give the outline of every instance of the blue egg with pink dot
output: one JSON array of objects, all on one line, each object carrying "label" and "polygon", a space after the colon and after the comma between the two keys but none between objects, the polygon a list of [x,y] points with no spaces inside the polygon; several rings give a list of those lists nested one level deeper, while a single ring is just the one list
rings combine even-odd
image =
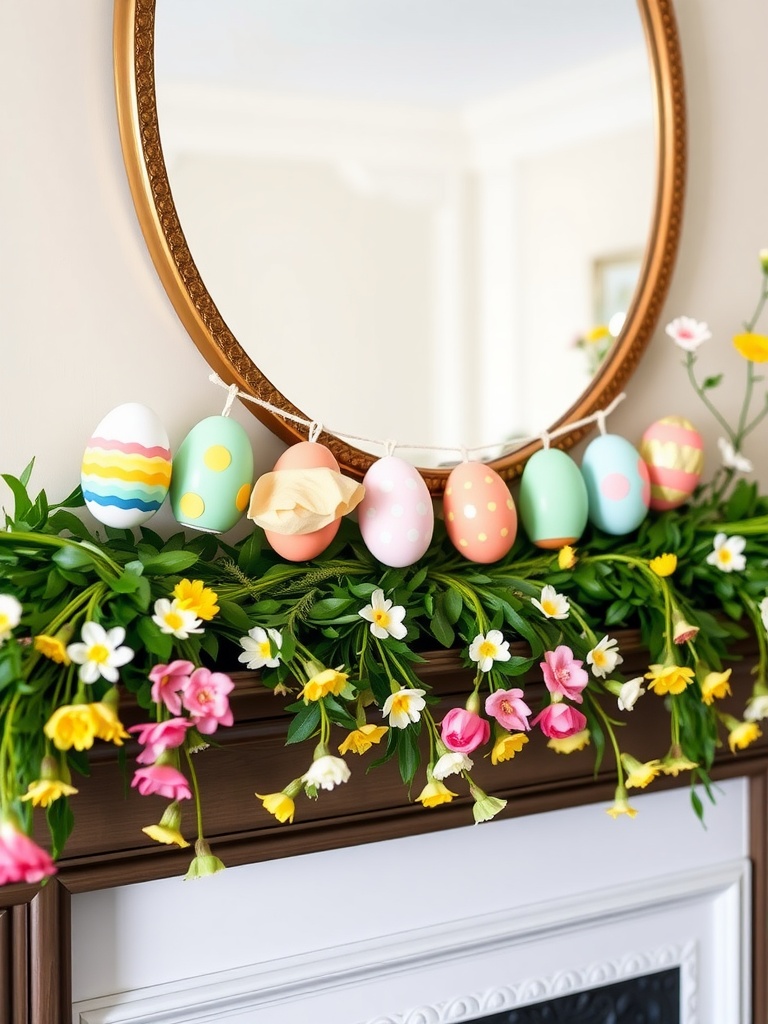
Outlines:
[{"label": "blue egg with pink dot", "polygon": [[650,500],[650,480],[647,466],[634,446],[620,435],[606,434],[594,439],[588,446],[583,455],[581,470],[587,487],[589,520],[598,528],[612,535],[624,535],[637,529],[647,516]]}]

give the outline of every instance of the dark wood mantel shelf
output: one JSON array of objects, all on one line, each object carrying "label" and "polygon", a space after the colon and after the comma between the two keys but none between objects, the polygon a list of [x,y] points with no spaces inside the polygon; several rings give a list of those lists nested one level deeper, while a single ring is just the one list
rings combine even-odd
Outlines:
[{"label": "dark wood mantel shelf", "polygon": [[[307,769],[312,744],[285,747],[286,716],[282,701],[261,686],[256,673],[239,673],[233,700],[235,725],[215,738],[220,745],[207,750],[196,759],[204,805],[206,834],[216,855],[232,866],[457,827],[471,823],[471,801],[466,797],[430,811],[410,802],[394,763],[364,774],[375,752],[349,760],[354,771],[349,783],[312,801],[299,798],[295,823],[281,826],[264,811],[254,792],[275,792]],[[56,877],[43,887],[19,886],[0,889],[0,1024],[64,1024],[71,1019],[70,976],[70,897],[75,893],[184,874],[192,853],[153,844],[140,829],[160,819],[163,801],[138,796],[119,769],[115,747],[102,745],[92,753],[92,776],[77,782],[81,793],[72,801],[77,823]],[[501,816],[521,816],[614,798],[615,773],[609,757],[596,775],[592,749],[562,757],[549,752],[542,737],[536,735],[515,760],[493,768],[488,758],[477,758],[473,778],[488,791],[509,801]],[[736,756],[721,751],[712,774],[716,778],[747,777],[750,788],[750,853],[753,864],[753,1022],[768,1023],[768,938],[768,735]],[[664,755],[669,744],[668,719],[660,699],[651,694],[637,703],[623,734],[623,746],[643,760]],[[430,653],[421,673],[442,701],[436,716],[465,699],[471,679],[455,651]],[[739,716],[751,686],[752,651],[745,648],[733,670],[733,713]],[[618,635],[628,675],[642,674],[648,666],[638,635],[629,631]],[[121,711],[126,724],[140,720],[140,711],[129,705]],[[687,785],[686,778],[656,780],[656,788]],[[544,684],[532,682],[534,703]],[[184,831],[194,832],[191,816]]]}]

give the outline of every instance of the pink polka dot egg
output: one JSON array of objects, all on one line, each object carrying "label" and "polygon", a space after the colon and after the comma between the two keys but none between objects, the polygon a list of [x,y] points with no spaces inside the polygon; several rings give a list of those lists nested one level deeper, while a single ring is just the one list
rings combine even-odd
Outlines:
[{"label": "pink polka dot egg", "polygon": [[395,456],[386,456],[373,464],[366,473],[364,479],[365,495],[358,508],[358,523],[364,543],[373,556],[389,567],[404,567],[414,564],[426,553],[433,535],[434,513],[431,497],[422,476],[414,466]]},{"label": "pink polka dot egg", "polygon": [[581,469],[587,487],[589,518],[594,525],[611,535],[624,535],[637,529],[647,515],[650,499],[650,481],[648,468],[638,452],[630,442],[619,435],[606,434],[597,437],[589,444],[583,455]]},{"label": "pink polka dot egg", "polygon": [[468,461],[460,464],[451,471],[446,484],[443,501],[446,530],[452,543],[468,560],[485,564],[497,561],[507,554],[515,541],[517,530],[517,511],[509,490],[499,474],[482,463]]}]

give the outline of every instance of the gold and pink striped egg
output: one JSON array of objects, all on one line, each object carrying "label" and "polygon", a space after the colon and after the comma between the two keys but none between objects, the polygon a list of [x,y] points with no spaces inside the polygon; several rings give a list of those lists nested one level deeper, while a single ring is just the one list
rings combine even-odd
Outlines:
[{"label": "gold and pink striped egg", "polygon": [[689,499],[701,479],[704,457],[702,437],[690,421],[680,416],[666,416],[652,423],[642,435],[639,449],[641,457],[648,467],[651,485],[650,507],[657,512],[679,507]]}]

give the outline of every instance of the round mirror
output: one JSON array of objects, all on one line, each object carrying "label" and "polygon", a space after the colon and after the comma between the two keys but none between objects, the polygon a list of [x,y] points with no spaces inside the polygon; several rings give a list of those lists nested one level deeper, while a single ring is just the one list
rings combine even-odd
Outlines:
[{"label": "round mirror", "polygon": [[[115,0],[115,62],[119,120],[126,164],[140,221],[158,271],[181,319],[215,372],[265,404],[248,404],[285,441],[307,438],[307,420],[324,425],[322,438],[348,473],[359,478],[388,445],[419,467],[433,493],[440,493],[450,466],[469,453],[510,479],[539,444],[535,438],[605,407],[623,386],[651,336],[667,287],[678,242],[684,182],[685,140],[682,71],[670,0],[365,0]],[[577,429],[556,442],[567,446],[584,433]]]}]

